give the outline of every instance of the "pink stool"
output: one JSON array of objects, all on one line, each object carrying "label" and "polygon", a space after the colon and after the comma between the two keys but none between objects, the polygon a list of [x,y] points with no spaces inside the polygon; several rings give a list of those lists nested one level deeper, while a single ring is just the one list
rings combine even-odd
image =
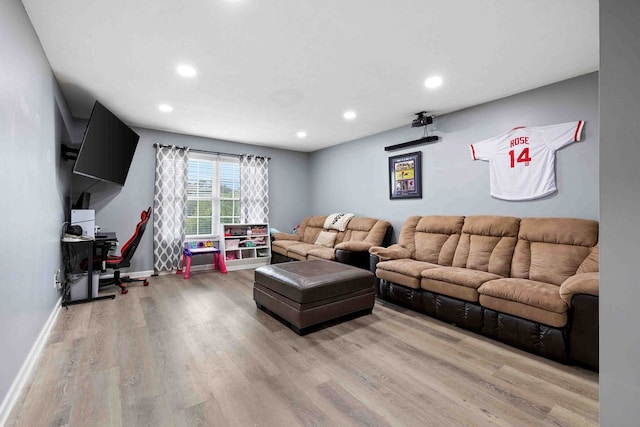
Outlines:
[{"label": "pink stool", "polygon": [[182,268],[184,267],[184,279],[188,279],[190,276],[190,270],[192,258],[193,254],[213,253],[214,269],[219,270],[222,274],[226,274],[227,272],[226,266],[224,260],[221,255],[220,250],[216,248],[203,248],[193,249],[183,248],[183,255],[180,268],[177,270],[176,274],[182,274],[183,272]]}]

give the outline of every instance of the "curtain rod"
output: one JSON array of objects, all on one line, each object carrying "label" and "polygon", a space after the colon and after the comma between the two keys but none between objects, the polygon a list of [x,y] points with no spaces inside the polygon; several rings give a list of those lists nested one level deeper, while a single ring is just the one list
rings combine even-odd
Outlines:
[{"label": "curtain rod", "polygon": [[[180,149],[189,149],[189,151],[208,154],[221,155],[239,158],[243,156],[249,156],[271,160],[271,157],[267,156],[261,156],[244,154],[238,154],[219,152],[197,149],[192,149],[188,147],[173,146]],[[154,143],[153,146],[162,148],[167,147],[172,147],[171,145],[167,145],[156,143]]]}]

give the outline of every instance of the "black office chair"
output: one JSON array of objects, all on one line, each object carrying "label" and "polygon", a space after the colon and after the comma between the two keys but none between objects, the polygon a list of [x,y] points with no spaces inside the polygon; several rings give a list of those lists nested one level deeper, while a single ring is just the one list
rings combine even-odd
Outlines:
[{"label": "black office chair", "polygon": [[[113,278],[105,279],[101,279],[99,286],[102,287],[116,284],[121,288],[121,293],[125,295],[128,291],[125,286],[125,283],[136,282],[143,282],[144,286],[148,286],[148,279],[133,279],[127,276],[120,276],[120,269],[125,268],[130,266],[130,261],[134,254],[139,244],[151,214],[153,208],[149,207],[146,211],[141,211],[141,220],[137,225],[133,235],[121,248],[121,256],[107,256],[106,259],[94,259],[94,264],[98,262],[102,264],[103,260],[106,264],[106,268],[114,269],[114,274]],[[102,268],[99,265],[98,269]]]}]

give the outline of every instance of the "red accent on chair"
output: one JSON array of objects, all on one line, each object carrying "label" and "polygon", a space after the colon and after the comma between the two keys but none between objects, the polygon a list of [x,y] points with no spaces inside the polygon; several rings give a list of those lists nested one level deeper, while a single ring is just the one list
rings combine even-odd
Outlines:
[{"label": "red accent on chair", "polygon": [[[108,256],[106,259],[106,267],[114,270],[114,277],[109,279],[100,279],[100,287],[106,286],[114,284],[120,287],[122,295],[128,292],[124,283],[137,282],[143,282],[144,286],[148,286],[148,279],[132,279],[127,276],[120,276],[120,269],[125,268],[130,266],[130,261],[134,254],[139,244],[147,224],[152,212],[151,207],[141,212],[141,220],[137,225],[133,235],[121,248],[121,256]],[[97,261],[102,262],[102,259],[94,259],[94,263]]]}]

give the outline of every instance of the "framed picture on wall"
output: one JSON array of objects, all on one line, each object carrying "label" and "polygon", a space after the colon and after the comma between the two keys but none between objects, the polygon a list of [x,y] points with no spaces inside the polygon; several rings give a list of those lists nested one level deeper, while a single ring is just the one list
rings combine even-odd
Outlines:
[{"label": "framed picture on wall", "polygon": [[422,198],[421,161],[422,152],[415,152],[407,154],[389,157],[389,189],[390,199],[399,199]]}]

